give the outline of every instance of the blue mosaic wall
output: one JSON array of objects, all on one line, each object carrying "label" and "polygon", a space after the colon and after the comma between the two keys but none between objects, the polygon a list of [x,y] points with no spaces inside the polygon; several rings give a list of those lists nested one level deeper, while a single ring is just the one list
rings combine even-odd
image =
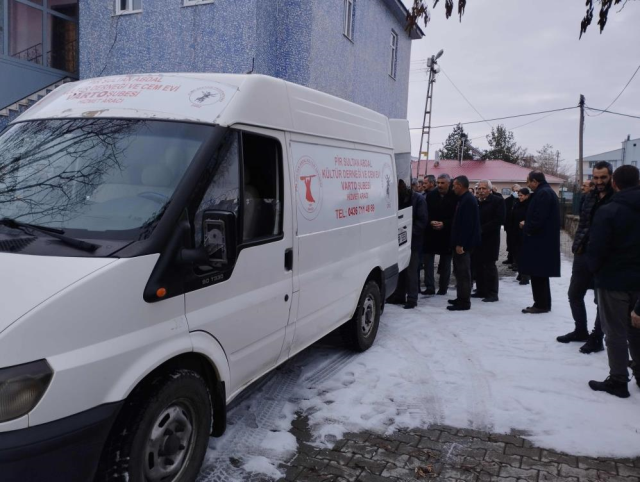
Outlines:
[{"label": "blue mosaic wall", "polygon": [[[403,30],[403,26],[388,10],[381,0],[356,0],[356,8],[353,43],[343,35],[343,0],[216,0],[211,4],[183,7],[183,0],[143,0],[143,13],[114,16],[114,0],[80,0],[80,78],[87,78],[105,75],[151,72],[211,72],[244,73],[250,71],[275,76],[333,94],[373,109],[391,117],[406,117],[409,72],[410,40]],[[397,75],[395,80],[389,76],[391,28],[399,34]]]}]

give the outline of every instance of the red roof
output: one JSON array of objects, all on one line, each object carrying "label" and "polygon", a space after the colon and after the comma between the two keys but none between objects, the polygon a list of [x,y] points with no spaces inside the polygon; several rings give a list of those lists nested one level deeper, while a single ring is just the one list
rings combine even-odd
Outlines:
[{"label": "red roof", "polygon": [[[500,160],[463,160],[461,164],[458,160],[440,160],[437,167],[434,160],[428,160],[428,167],[425,160],[420,161],[419,171],[418,169],[418,160],[411,162],[412,178],[425,177],[425,167],[428,168],[426,174],[437,176],[441,174],[449,174],[452,178],[462,175],[468,177],[470,181],[489,180],[493,182],[513,182],[524,183],[531,169],[520,166]],[[562,183],[566,180],[550,175],[545,175],[548,183]]]}]

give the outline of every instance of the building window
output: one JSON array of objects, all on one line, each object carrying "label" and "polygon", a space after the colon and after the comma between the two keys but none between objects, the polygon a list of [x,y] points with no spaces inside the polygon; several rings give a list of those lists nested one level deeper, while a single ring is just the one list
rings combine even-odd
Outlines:
[{"label": "building window", "polygon": [[124,14],[142,12],[142,0],[116,0],[116,15]]},{"label": "building window", "polygon": [[587,177],[588,180],[592,180],[592,176],[593,178],[592,174],[588,174]]},{"label": "building window", "polygon": [[396,32],[392,30],[391,35],[390,45],[391,49],[390,68],[389,74],[392,78],[396,79],[397,67],[397,56],[398,40],[398,36]]},{"label": "building window", "polygon": [[344,0],[344,35],[351,40],[353,39],[353,24],[355,12],[355,0]]},{"label": "building window", "polygon": [[184,0],[184,6],[191,6],[203,4],[212,3],[215,1],[213,0]]},{"label": "building window", "polygon": [[595,164],[599,161],[589,161],[588,163],[588,167],[590,168],[594,168]]},{"label": "building window", "polygon": [[[13,58],[72,73],[77,73],[77,36],[78,0],[49,0],[45,2],[41,0],[8,0],[6,9],[7,17],[3,18],[4,11],[0,0],[0,53],[6,53]],[[8,44],[3,46],[2,38],[7,31]]]}]

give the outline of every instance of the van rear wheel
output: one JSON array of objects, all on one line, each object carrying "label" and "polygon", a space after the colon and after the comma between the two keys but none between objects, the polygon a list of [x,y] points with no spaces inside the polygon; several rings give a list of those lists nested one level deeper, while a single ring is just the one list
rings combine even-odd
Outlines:
[{"label": "van rear wheel", "polygon": [[193,370],[175,369],[158,376],[149,383],[138,387],[127,401],[113,428],[104,450],[96,481],[165,482],[186,482],[195,480],[206,452],[212,420],[210,394],[204,379]]},{"label": "van rear wheel", "polygon": [[379,325],[382,305],[382,299],[379,286],[373,281],[368,281],[365,286],[362,292],[355,312],[353,318],[343,325],[341,329],[343,337],[348,345],[353,349],[360,352],[364,352],[372,346],[376,337]]}]

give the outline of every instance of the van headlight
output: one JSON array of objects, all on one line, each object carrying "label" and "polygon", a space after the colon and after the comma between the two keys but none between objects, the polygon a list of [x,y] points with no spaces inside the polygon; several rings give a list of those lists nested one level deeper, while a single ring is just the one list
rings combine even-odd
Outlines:
[{"label": "van headlight", "polygon": [[4,422],[18,418],[30,412],[42,398],[53,376],[53,371],[45,359],[30,363],[0,369],[0,422]]}]

